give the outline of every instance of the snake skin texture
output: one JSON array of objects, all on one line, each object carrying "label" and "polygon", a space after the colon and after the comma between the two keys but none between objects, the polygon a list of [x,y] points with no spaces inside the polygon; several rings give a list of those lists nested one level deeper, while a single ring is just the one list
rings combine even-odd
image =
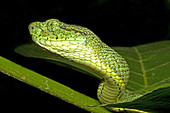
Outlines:
[{"label": "snake skin texture", "polygon": [[[32,40],[37,44],[48,51],[61,56],[67,59],[72,61],[83,65],[96,71],[99,75],[103,77],[103,81],[101,82],[97,91],[97,95],[100,102],[104,104],[122,103],[122,102],[126,101],[131,101],[130,96],[125,92],[125,88],[127,84],[129,76],[129,68],[127,63],[125,59],[114,50],[100,40],[100,38],[90,30],[88,28],[76,25],[67,24],[59,21],[60,20],[54,19],[50,19],[44,22],[34,22],[29,25],[29,30],[32,37]],[[125,109],[115,108],[111,110],[119,111],[123,111]]]}]

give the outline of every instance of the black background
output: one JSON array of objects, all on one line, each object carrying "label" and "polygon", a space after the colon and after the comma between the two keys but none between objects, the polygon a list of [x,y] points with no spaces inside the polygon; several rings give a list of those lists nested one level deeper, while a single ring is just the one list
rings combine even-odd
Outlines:
[{"label": "black background", "polygon": [[[1,14],[0,23],[1,27],[0,48],[0,55],[14,62],[48,77],[53,79],[78,91],[96,99],[96,92],[98,85],[100,81],[99,81],[94,78],[72,70],[52,64],[40,59],[27,58],[15,53],[14,48],[22,44],[26,43],[31,42],[31,38],[28,31],[28,26],[30,22],[37,21],[43,21],[52,18],[56,18],[66,23],[79,25],[84,26],[90,29],[98,35],[104,42],[110,46],[127,46],[129,47],[152,42],[164,40],[169,40],[169,31],[168,27],[169,23],[169,15],[168,6],[164,0],[120,0],[116,1],[112,0],[76,0],[78,1],[70,0],[57,0],[53,1],[49,0],[45,1],[39,1],[20,0],[16,1],[4,1],[1,4]],[[57,98],[43,92],[26,84],[0,73],[0,97],[1,107],[6,110],[21,112],[26,111],[30,112],[37,111],[43,111],[48,110],[48,112],[55,112],[59,111],[66,112],[87,112],[83,110],[65,102]]]}]

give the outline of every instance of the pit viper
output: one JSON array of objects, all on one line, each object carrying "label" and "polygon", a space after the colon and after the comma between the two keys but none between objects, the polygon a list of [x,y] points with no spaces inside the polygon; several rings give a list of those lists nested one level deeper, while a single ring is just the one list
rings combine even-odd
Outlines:
[{"label": "pit viper", "polygon": [[[96,72],[101,76],[102,76],[103,80],[100,84],[97,91],[97,96],[99,100],[102,104],[114,104],[119,103],[130,102],[140,97],[140,94],[129,94],[126,89],[125,90],[128,81],[130,70],[129,72],[129,67],[126,60],[119,54],[114,50],[103,42],[101,40],[97,35],[90,30],[88,28],[76,25],[68,24],[62,22],[57,19],[49,19],[48,21],[42,22],[36,21],[38,22],[32,22],[29,26],[29,31],[32,37],[32,40],[41,47],[47,50],[48,51],[58,55],[76,63],[78,63],[92,69]],[[142,113],[145,111],[141,111],[134,109],[124,108],[112,107],[108,107],[109,109],[117,112],[121,111],[142,112]]]}]

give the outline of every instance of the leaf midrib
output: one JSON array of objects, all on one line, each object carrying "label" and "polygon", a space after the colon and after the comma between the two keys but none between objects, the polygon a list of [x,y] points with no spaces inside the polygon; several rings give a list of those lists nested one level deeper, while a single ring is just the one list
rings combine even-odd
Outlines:
[{"label": "leaf midrib", "polygon": [[133,48],[135,51],[139,59],[139,62],[141,67],[142,73],[144,80],[144,87],[146,88],[148,85],[147,80],[145,67],[143,61],[142,56],[136,47],[133,47]]},{"label": "leaf midrib", "polygon": [[[148,83],[147,79],[146,74],[147,73],[150,71],[155,70],[153,69],[159,68],[163,66],[165,66],[169,64],[170,64],[170,62],[167,62],[163,64],[157,66],[147,70],[145,69],[144,62],[142,56],[137,47],[132,47],[137,55],[138,56],[138,60],[136,60],[132,58],[126,58],[132,61],[138,62],[140,65],[142,73],[138,73],[134,71],[130,71],[133,73],[135,73],[135,74],[143,77],[144,83],[143,85],[146,89],[148,87]],[[162,50],[169,48],[170,47],[164,47],[164,48],[157,50],[151,51],[154,52]],[[157,84],[153,84],[152,86],[156,85]],[[141,85],[137,83],[140,87]],[[148,51],[147,53],[149,53]],[[161,80],[160,82],[162,82]]]},{"label": "leaf midrib", "polygon": [[[146,70],[143,61],[144,63],[142,56],[137,47],[132,47],[137,55],[138,56],[138,60],[132,59],[131,58],[128,60],[132,60],[138,62],[140,64],[142,73],[138,73],[133,71],[130,72],[137,74],[136,75],[142,76],[144,81],[144,87],[147,88],[148,87],[148,83],[146,75],[146,73],[153,70],[157,68],[159,68],[166,65],[170,64],[170,62],[167,62],[163,64],[157,66],[150,69]],[[160,50],[167,49],[167,46],[166,48],[158,49]],[[158,84],[164,81],[165,80],[161,81],[158,83],[156,83]],[[141,85],[137,83],[140,87]],[[156,85],[156,84],[151,85],[153,86]]]}]

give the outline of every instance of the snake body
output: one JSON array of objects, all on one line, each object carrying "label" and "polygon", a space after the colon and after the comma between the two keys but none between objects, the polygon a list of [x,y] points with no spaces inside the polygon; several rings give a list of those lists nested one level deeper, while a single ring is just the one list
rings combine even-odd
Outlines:
[{"label": "snake body", "polygon": [[[92,32],[92,31],[85,27],[63,23],[56,19],[50,19],[44,22],[34,22],[29,25],[29,30],[31,35],[34,42],[43,48],[51,52],[61,56],[67,59],[72,61],[83,65],[94,70],[95,71],[103,77],[103,81],[101,82],[97,91],[97,95],[100,102],[104,104],[109,104],[127,102],[134,100],[137,97],[133,95],[129,95],[126,91],[125,88],[127,84],[129,76],[129,68],[127,63],[125,59],[114,50],[100,40],[100,38]],[[120,111],[122,110],[119,108],[114,108],[111,110]]]}]

